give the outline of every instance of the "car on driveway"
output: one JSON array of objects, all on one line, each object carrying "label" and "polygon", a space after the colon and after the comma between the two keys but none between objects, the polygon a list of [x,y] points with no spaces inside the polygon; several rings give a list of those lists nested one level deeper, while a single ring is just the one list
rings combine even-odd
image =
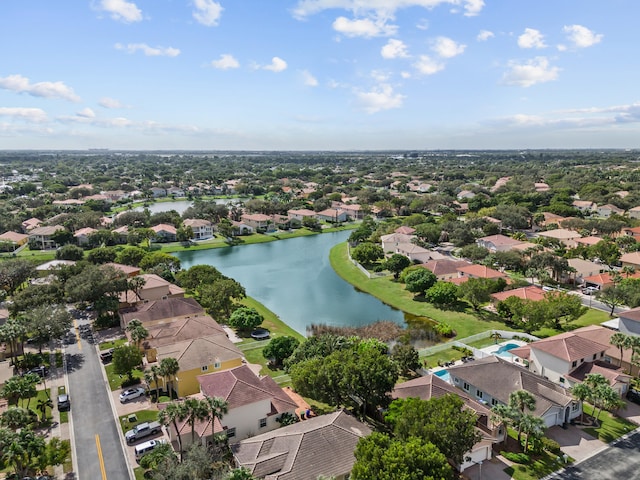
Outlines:
[{"label": "car on driveway", "polygon": [[29,371],[25,372],[25,374],[35,374],[41,377],[45,377],[48,373],[48,369],[46,366],[42,365],[37,367],[36,367],[29,370]]},{"label": "car on driveway", "polygon": [[58,411],[66,411],[70,409],[70,398],[68,394],[59,394],[57,398]]},{"label": "car on driveway", "polygon": [[582,293],[586,295],[595,295],[599,290],[598,288],[593,286],[590,286],[582,289]]},{"label": "car on driveway", "polygon": [[120,393],[119,398],[121,403],[126,403],[131,400],[138,398],[145,395],[145,389],[141,387],[137,387],[135,388],[131,388],[127,389]]},{"label": "car on driveway", "polygon": [[630,389],[629,389],[626,395],[626,398],[630,401],[637,404],[640,404],[640,390]]}]

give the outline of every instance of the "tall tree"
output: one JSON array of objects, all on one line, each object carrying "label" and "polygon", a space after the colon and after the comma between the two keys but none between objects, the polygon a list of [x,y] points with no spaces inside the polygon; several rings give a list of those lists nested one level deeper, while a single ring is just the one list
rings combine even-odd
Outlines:
[{"label": "tall tree", "polygon": [[384,262],[384,267],[392,273],[393,273],[395,279],[397,280],[401,272],[407,267],[411,265],[411,260],[405,256],[400,254],[394,253]]},{"label": "tall tree", "polygon": [[185,413],[185,417],[184,419],[191,428],[191,444],[195,444],[195,424],[209,418],[209,411],[208,404],[206,401],[191,397],[189,397],[184,401]]},{"label": "tall tree", "polygon": [[115,347],[113,353],[113,365],[114,373],[122,375],[127,375],[129,381],[133,383],[133,370],[142,364],[142,354],[139,349],[139,348],[134,345],[120,345],[122,346]]},{"label": "tall tree", "polygon": [[0,287],[6,290],[9,294],[13,294],[17,289],[36,273],[35,266],[32,262],[19,258],[15,258],[0,262]]},{"label": "tall tree", "polygon": [[167,394],[171,396],[170,386],[172,390],[173,388],[174,379],[180,368],[179,362],[175,358],[167,357],[160,360],[160,370],[162,375],[165,379],[165,385],[167,385]]},{"label": "tall tree", "polygon": [[178,426],[178,422],[183,420],[186,415],[186,410],[184,402],[172,402],[167,404],[165,408],[160,411],[159,416],[159,421],[168,428],[172,425],[177,435],[179,450],[181,460],[183,455],[183,444]]},{"label": "tall tree", "polygon": [[518,391],[511,392],[509,396],[509,407],[520,413],[515,420],[518,431],[518,444],[521,445],[521,436],[523,424],[522,420],[525,415],[527,410],[534,411],[536,406],[536,399],[531,393],[525,390],[516,390]]}]

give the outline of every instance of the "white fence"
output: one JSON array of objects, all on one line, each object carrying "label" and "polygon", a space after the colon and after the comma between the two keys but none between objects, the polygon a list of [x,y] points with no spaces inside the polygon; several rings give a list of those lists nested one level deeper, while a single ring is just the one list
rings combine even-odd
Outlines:
[{"label": "white fence", "polygon": [[535,341],[539,338],[523,332],[496,330],[487,330],[487,331],[466,337],[462,339],[457,339],[430,347],[418,350],[421,357],[425,356],[429,356],[434,354],[451,348],[455,346],[471,350],[476,358],[483,358],[489,355],[489,354],[467,344],[491,337],[494,333],[498,333],[501,339],[512,339],[516,337],[530,341]]}]

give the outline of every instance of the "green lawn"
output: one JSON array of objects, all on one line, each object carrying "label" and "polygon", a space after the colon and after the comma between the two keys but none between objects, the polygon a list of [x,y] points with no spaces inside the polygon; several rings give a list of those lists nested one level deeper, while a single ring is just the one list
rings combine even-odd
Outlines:
[{"label": "green lawn", "polygon": [[[105,366],[105,369],[111,390],[113,391],[121,388],[122,381],[127,377],[125,376],[121,376],[115,373],[114,372],[113,364],[112,363]],[[141,370],[135,369],[133,371],[133,377],[142,379],[144,378],[144,374]]]},{"label": "green lawn", "polygon": [[427,361],[428,368],[433,368],[438,366],[439,362],[443,363],[451,361],[456,361],[461,359],[463,355],[462,352],[455,350],[452,347],[447,349],[427,356],[421,357],[421,361]]},{"label": "green lawn", "polygon": [[141,467],[135,467],[133,471],[135,476],[135,480],[145,480],[144,474],[146,470]]},{"label": "green lawn", "polygon": [[130,414],[121,416],[120,415],[119,419],[123,432],[130,430],[141,423],[157,421],[159,412],[158,410],[141,410],[136,412],[135,411],[136,421],[130,423],[129,420]]},{"label": "green lawn", "polygon": [[127,339],[125,338],[121,338],[123,339],[118,339],[111,341],[103,342],[99,344],[99,350],[101,351],[117,347],[123,345],[127,343]]},{"label": "green lawn", "polygon": [[[584,431],[606,443],[609,443],[617,439],[636,428],[636,425],[622,418],[616,416],[608,412],[604,411],[600,414],[599,421],[600,425],[598,428],[590,427],[584,429]],[[593,408],[591,405],[584,403],[584,414],[593,415]]]},{"label": "green lawn", "polygon": [[[36,395],[28,399],[21,399],[18,404],[18,406],[23,408],[27,408],[37,414],[39,421],[41,418],[41,412],[38,408],[38,401],[48,398],[52,400],[52,404],[53,404],[55,408],[55,398],[52,398],[52,392],[48,387],[47,389],[37,390]],[[51,420],[52,416],[51,407],[46,407],[45,422],[46,424]]]},{"label": "green lawn", "polygon": [[537,480],[550,474],[564,466],[563,461],[559,461],[557,456],[545,451],[543,454],[534,456],[532,455],[530,464],[515,464],[512,466],[505,469],[504,471],[516,480]]}]

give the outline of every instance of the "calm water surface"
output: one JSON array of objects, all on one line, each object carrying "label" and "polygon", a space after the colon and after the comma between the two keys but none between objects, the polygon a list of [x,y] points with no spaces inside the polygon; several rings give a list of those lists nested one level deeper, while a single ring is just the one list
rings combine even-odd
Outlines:
[{"label": "calm water surface", "polygon": [[[193,201],[189,200],[177,200],[173,201],[152,203],[146,207],[140,206],[133,209],[135,211],[144,211],[145,208],[148,208],[151,214],[175,210],[181,215],[183,214],[186,209],[193,205]],[[233,198],[231,199],[219,199],[207,200],[207,202],[214,202],[217,204],[229,204],[248,200],[245,198]]]},{"label": "calm water surface", "polygon": [[248,295],[255,298],[274,312],[289,326],[304,335],[311,324],[324,324],[340,326],[360,326],[388,319],[404,326],[404,316],[402,312],[391,308],[372,296],[358,291],[334,272],[329,261],[329,251],[335,245],[346,240],[351,232],[343,231],[266,243],[206,250],[179,252],[173,254],[180,258],[183,270],[200,263],[214,266],[224,274],[240,282],[245,288]]}]

